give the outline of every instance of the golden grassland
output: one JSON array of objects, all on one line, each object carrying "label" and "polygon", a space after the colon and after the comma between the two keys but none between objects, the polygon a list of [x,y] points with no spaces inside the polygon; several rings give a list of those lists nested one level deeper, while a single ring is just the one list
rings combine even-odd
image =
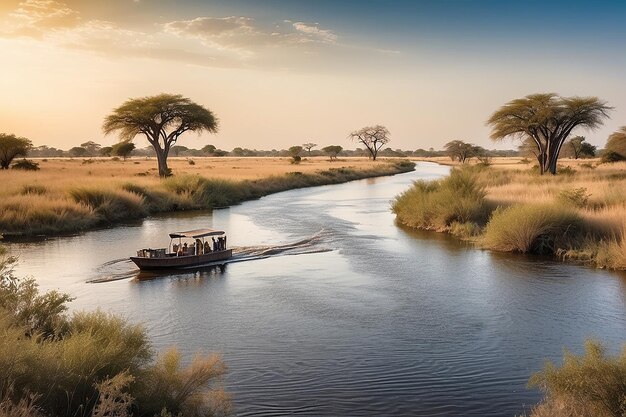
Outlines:
[{"label": "golden grassland", "polygon": [[165,180],[158,178],[155,159],[133,158],[125,161],[106,158],[80,159],[39,159],[40,171],[0,170],[0,235],[46,235],[73,232],[144,217],[150,213],[220,207],[238,203],[242,201],[289,189],[344,182],[356,179],[400,173],[412,170],[414,165],[405,160],[394,159],[371,161],[366,158],[348,158],[331,162],[324,158],[306,158],[299,164],[291,164],[291,158],[170,158],[168,162],[175,175]]},{"label": "golden grassland", "polygon": [[626,163],[600,164],[598,160],[562,160],[558,175],[539,175],[532,162],[519,158],[495,158],[490,166],[472,165],[461,167],[449,161],[437,161],[457,166],[451,177],[432,184],[418,183],[410,190],[399,196],[393,204],[399,222],[412,227],[451,233],[462,238],[470,239],[482,246],[493,250],[550,254],[566,259],[580,261],[611,269],[626,269]]}]

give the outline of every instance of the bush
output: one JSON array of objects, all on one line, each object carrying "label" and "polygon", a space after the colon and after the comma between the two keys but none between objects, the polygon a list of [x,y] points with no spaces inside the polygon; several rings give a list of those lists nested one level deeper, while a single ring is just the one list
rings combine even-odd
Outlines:
[{"label": "bush", "polygon": [[392,210],[397,216],[399,222],[411,227],[440,231],[449,230],[451,225],[456,222],[463,224],[469,222],[484,224],[487,216],[487,208],[484,200],[485,194],[484,187],[480,186],[471,170],[461,170],[455,169],[447,178],[433,182],[417,181],[413,187],[396,198],[392,205]]},{"label": "bush", "polygon": [[574,210],[566,207],[558,207],[554,205],[533,204],[525,205],[521,204],[506,208],[499,208],[494,211],[486,227],[483,242],[484,246],[490,249],[501,251],[508,251],[525,253],[554,254],[560,249],[566,249],[579,244],[583,237],[583,220]]},{"label": "bush", "polygon": [[601,162],[604,163],[612,163],[626,160],[626,158],[620,154],[616,152],[612,151],[605,151],[602,156],[601,158]]},{"label": "bush", "polygon": [[599,343],[592,341],[586,341],[585,352],[582,356],[577,356],[566,351],[562,366],[558,367],[548,361],[543,370],[533,375],[529,382],[529,387],[535,387],[541,389],[545,395],[544,400],[533,411],[530,417],[559,417],[582,416],[607,417],[621,417],[626,416],[626,344],[622,354],[615,357],[607,356],[604,348]]},{"label": "bush", "polygon": [[155,358],[144,329],[111,314],[101,312],[77,313],[70,317],[65,314],[68,295],[55,292],[40,294],[33,279],[21,280],[14,277],[11,266],[16,262],[15,258],[7,258],[0,246],[0,417],[88,416],[97,417],[151,416],[161,413],[184,417],[223,415],[230,412],[230,401],[218,384],[226,369],[218,356],[197,357],[188,367],[181,367],[180,355],[175,349]]},{"label": "bush", "polygon": [[14,169],[29,171],[35,171],[40,170],[39,165],[39,164],[31,160],[23,159],[14,163],[12,166],[13,170]]},{"label": "bush", "polygon": [[93,210],[100,218],[103,222],[113,222],[121,220],[141,218],[147,214],[147,210],[145,206],[143,197],[136,194],[120,190],[108,190],[81,188],[70,190],[69,194],[75,202],[83,204]]},{"label": "bush", "polygon": [[558,194],[557,199],[560,202],[580,208],[586,206],[589,200],[590,194],[587,193],[587,190],[584,186],[579,188],[575,188],[563,190]]}]

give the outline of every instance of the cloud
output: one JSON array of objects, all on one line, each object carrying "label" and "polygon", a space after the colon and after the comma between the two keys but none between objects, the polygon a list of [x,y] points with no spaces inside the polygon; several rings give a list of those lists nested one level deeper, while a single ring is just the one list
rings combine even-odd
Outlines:
[{"label": "cloud", "polygon": [[286,20],[269,28],[264,28],[251,18],[238,16],[231,16],[222,18],[208,17],[199,17],[191,20],[173,21],[163,25],[164,32],[187,38],[199,39],[204,45],[220,49],[229,49],[251,55],[259,53],[261,49],[283,46],[297,46],[305,44],[335,44],[339,37],[330,30],[320,28],[318,23],[311,24]]},{"label": "cloud", "polygon": [[80,21],[80,14],[63,3],[52,0],[27,0],[20,3],[17,8],[13,12],[9,13],[9,22],[4,29],[5,34],[16,36],[40,37],[49,30],[70,28],[76,26]]}]

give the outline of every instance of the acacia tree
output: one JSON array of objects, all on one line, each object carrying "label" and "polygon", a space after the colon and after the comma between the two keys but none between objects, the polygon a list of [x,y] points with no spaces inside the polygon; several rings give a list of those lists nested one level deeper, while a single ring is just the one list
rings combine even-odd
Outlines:
[{"label": "acacia tree", "polygon": [[342,146],[336,145],[332,145],[322,148],[322,151],[329,155],[329,158],[332,162],[332,160],[336,160],[339,153],[343,150]]},{"label": "acacia tree", "polygon": [[552,93],[542,93],[527,96],[523,98],[512,100],[493,113],[487,122],[492,128],[491,138],[496,141],[509,137],[513,137],[522,139],[531,138],[537,147],[537,157],[541,174],[548,171],[556,175],[558,157],[562,147],[568,136],[575,128],[582,127],[590,129],[595,129],[602,125],[604,119],[609,117],[608,113],[612,108],[596,97],[562,97]]},{"label": "acacia tree", "polygon": [[575,136],[566,142],[567,154],[569,156],[573,156],[575,160],[585,156],[591,157],[595,156],[596,147],[587,142],[585,137],[581,136]]},{"label": "acacia tree", "polygon": [[32,145],[30,140],[22,137],[18,137],[13,134],[0,133],[0,169],[8,169],[13,159],[19,156],[26,156]]},{"label": "acacia tree", "polygon": [[453,161],[457,159],[463,164],[469,159],[475,156],[484,151],[481,147],[468,143],[464,142],[460,140],[455,140],[445,144],[444,147],[448,155]]},{"label": "acacia tree", "polygon": [[135,148],[135,144],[131,142],[119,142],[111,147],[111,154],[116,156],[120,156],[123,158],[124,162],[127,158]]},{"label": "acacia tree", "polygon": [[170,171],[167,165],[167,159],[170,150],[183,133],[188,131],[217,133],[218,127],[218,120],[212,112],[204,107],[195,103],[181,95],[162,94],[154,96],[137,98],[128,100],[106,117],[102,127],[105,134],[109,134],[115,131],[119,131],[120,140],[124,142],[130,142],[138,135],[143,134],[155,151],[158,163],[159,175],[165,177],[170,175]]},{"label": "acacia tree", "polygon": [[311,152],[311,149],[317,146],[317,144],[310,142],[309,143],[305,143],[301,146],[305,149],[306,149],[310,157]]},{"label": "acacia tree", "polygon": [[349,134],[349,139],[361,143],[366,147],[370,154],[371,159],[375,161],[379,151],[382,147],[390,141],[389,137],[390,133],[387,128],[381,125],[375,125],[377,126],[365,127]]}]

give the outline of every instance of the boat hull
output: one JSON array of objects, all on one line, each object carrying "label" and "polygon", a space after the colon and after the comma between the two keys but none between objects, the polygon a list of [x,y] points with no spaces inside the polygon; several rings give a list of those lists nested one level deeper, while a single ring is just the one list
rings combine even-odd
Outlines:
[{"label": "boat hull", "polygon": [[129,257],[141,270],[155,270],[178,269],[182,269],[190,267],[199,266],[221,261],[226,260],[232,257],[232,249],[228,249],[226,250],[199,255],[175,256],[157,257],[153,258],[143,257]]}]

